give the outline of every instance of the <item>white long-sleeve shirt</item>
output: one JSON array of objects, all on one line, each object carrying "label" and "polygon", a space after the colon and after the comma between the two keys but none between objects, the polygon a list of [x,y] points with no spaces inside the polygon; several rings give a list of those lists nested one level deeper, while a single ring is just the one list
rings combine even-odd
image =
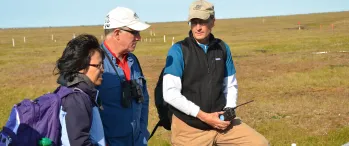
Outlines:
[{"label": "white long-sleeve shirt", "polygon": [[[169,74],[165,74],[163,78],[163,96],[165,101],[180,111],[186,114],[191,116],[196,117],[199,111],[200,111],[200,107],[194,103],[190,101],[184,96],[181,93],[182,87],[181,80],[179,77]],[[237,91],[238,91],[236,78],[234,73],[234,75],[230,76],[224,78],[224,90],[223,92],[225,96],[226,100],[226,106],[224,107],[234,107],[236,106],[237,98]]]}]

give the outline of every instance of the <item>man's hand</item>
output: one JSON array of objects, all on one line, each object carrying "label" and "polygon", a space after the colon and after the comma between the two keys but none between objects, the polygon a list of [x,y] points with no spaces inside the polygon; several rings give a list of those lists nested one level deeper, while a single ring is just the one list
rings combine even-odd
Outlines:
[{"label": "man's hand", "polygon": [[230,124],[230,121],[223,121],[219,119],[219,115],[223,114],[225,112],[221,111],[222,112],[207,113],[200,110],[197,116],[197,118],[198,118],[202,121],[206,123],[214,128],[221,130],[225,130]]}]

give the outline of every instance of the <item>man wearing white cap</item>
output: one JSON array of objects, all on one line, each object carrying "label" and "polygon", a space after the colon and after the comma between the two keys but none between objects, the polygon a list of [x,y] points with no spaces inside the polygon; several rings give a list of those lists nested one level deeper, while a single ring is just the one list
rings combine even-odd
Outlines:
[{"label": "man wearing white cap", "polygon": [[171,144],[174,146],[213,146],[211,145],[226,146],[236,145],[243,146],[264,146],[268,145],[268,141],[259,133],[241,121],[235,115],[234,107],[236,107],[237,95],[237,83],[235,73],[236,73],[229,46],[221,40],[215,37],[211,32],[215,22],[215,15],[214,6],[210,3],[204,0],[200,0],[192,3],[189,10],[189,17],[188,19],[191,29],[188,37],[172,46],[168,53],[163,80],[163,98],[170,106],[171,111],[173,112],[171,130]]},{"label": "man wearing white cap", "polygon": [[104,66],[103,83],[98,87],[99,93],[98,100],[103,108],[100,112],[105,134],[106,141],[109,146],[142,146],[147,145],[147,140],[149,136],[149,133],[147,129],[148,121],[148,116],[149,98],[145,78],[137,58],[132,52],[135,50],[137,42],[141,39],[140,32],[146,29],[150,26],[140,20],[137,14],[132,9],[121,7],[116,7],[107,14],[104,25],[105,39],[101,47],[106,52],[106,56],[103,62]]}]

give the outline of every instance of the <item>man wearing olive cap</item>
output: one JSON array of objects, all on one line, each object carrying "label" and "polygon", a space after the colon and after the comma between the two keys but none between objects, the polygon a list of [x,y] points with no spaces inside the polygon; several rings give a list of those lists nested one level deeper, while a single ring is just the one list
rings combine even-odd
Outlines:
[{"label": "man wearing olive cap", "polygon": [[189,36],[183,40],[174,44],[170,49],[167,57],[163,80],[163,95],[164,99],[170,106],[171,111],[173,111],[171,130],[172,131],[171,142],[173,146],[182,146],[186,145],[197,146],[225,145],[264,146],[268,145],[268,141],[259,133],[247,125],[237,118],[232,118],[226,121],[219,118],[225,111],[229,111],[235,115],[235,111],[231,108],[236,107],[237,95],[238,90],[237,87],[236,73],[229,46],[221,40],[215,37],[211,32],[215,22],[215,15],[214,6],[210,3],[203,0],[192,2],[189,11],[189,16],[188,20],[191,28],[189,32]]}]

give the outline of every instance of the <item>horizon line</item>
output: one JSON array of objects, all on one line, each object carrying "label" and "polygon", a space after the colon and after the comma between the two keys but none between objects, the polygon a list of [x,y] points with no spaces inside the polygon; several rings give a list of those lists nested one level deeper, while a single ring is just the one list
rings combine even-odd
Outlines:
[{"label": "horizon line", "polygon": [[[349,12],[349,10],[341,10],[337,11],[320,12],[304,13],[289,14],[273,15],[257,16],[245,17],[241,17],[223,18],[217,18],[216,16],[216,20],[236,19],[242,19],[259,18],[276,17],[281,16],[286,17],[288,16],[303,15],[318,14],[333,13]],[[90,24],[88,25],[59,25],[45,26],[41,26],[23,27],[1,27],[0,29],[4,30],[5,29],[26,29],[31,28],[29,29],[44,28],[58,28],[75,27],[90,27],[99,26],[103,26],[103,24]],[[185,22],[185,20],[181,21],[159,21],[155,22],[143,21],[150,24],[163,23],[170,23]]]}]

